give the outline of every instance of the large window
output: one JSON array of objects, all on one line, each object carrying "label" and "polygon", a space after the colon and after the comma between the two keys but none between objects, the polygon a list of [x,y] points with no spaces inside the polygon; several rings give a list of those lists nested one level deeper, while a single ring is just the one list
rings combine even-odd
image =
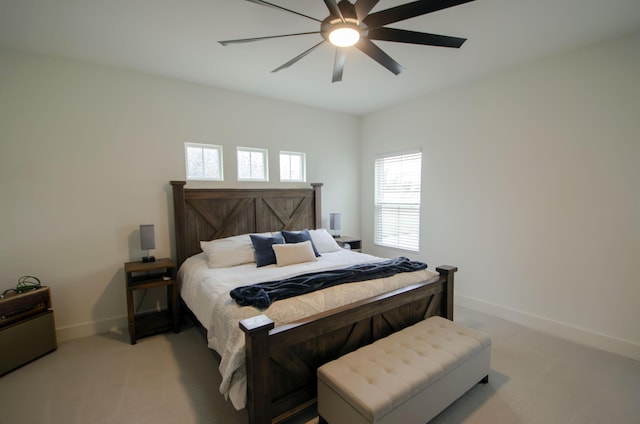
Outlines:
[{"label": "large window", "polygon": [[374,243],[380,245],[414,251],[419,251],[420,217],[421,170],[421,152],[416,150],[377,157],[375,163],[375,220]]},{"label": "large window", "polygon": [[306,178],[305,153],[296,152],[280,151],[280,181],[287,182],[305,182]]},{"label": "large window", "polygon": [[264,149],[237,147],[237,155],[238,181],[268,181],[268,151]]},{"label": "large window", "polygon": [[187,180],[210,180],[223,181],[222,152],[222,146],[205,144],[189,143],[185,143],[185,152]]}]

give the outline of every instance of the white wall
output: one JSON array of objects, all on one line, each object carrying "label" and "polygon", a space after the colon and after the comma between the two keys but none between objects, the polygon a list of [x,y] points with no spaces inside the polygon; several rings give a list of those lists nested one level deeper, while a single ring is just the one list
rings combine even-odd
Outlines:
[{"label": "white wall", "polygon": [[[290,186],[278,183],[278,149],[307,152],[308,182],[323,182],[323,220],[328,228],[328,212],[350,210],[353,214],[343,214],[345,231],[356,234],[358,230],[359,138],[360,118],[122,70],[0,50],[0,290],[15,287],[18,277],[32,274],[51,287],[56,323],[61,340],[118,328],[126,332],[126,309],[123,262],[140,259],[138,225],[145,223],[156,224],[156,257],[173,256],[169,180],[185,180],[184,145],[186,141],[220,144],[224,147],[225,183],[209,183],[211,187]],[[235,183],[235,149],[237,145],[270,149],[270,183]],[[142,309],[154,307],[152,296]]]},{"label": "white wall", "polygon": [[421,251],[417,256],[432,266],[447,264],[459,266],[456,289],[458,302],[571,339],[640,359],[640,279],[638,271],[640,252],[640,33],[620,39],[560,55],[367,116],[363,121],[362,198],[364,249],[385,256],[402,253],[374,247],[371,236],[365,229],[373,227],[373,187],[373,162],[375,154],[419,146],[423,153]]}]

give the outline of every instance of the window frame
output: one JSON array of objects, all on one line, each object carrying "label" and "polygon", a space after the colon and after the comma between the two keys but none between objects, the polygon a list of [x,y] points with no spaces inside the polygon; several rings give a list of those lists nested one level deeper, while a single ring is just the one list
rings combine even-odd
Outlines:
[{"label": "window frame", "polygon": [[[236,151],[237,178],[237,181],[242,182],[268,182],[269,180],[268,153],[268,149],[236,146]],[[240,152],[245,153],[261,153],[263,159],[262,163],[263,163],[264,174],[263,178],[256,178],[253,176],[246,178],[240,176]]]},{"label": "window frame", "polygon": [[[185,160],[185,172],[187,181],[224,181],[223,152],[223,146],[211,144],[189,142],[185,142],[184,152]],[[202,161],[202,166],[203,176],[194,177],[190,177],[189,148],[200,148],[204,157],[204,149],[213,150],[218,151],[218,165],[220,172],[219,177],[209,177],[203,175],[206,174],[206,169],[204,158]]]},{"label": "window frame", "polygon": [[[306,182],[306,153],[302,152],[284,151],[279,151],[279,173],[281,182]],[[300,179],[294,178],[283,178],[283,167],[282,156],[286,154],[289,158],[289,162],[291,163],[291,157],[297,157],[300,159],[301,177]],[[291,172],[288,174],[291,175]],[[291,169],[291,167],[288,168]]]},{"label": "window frame", "polygon": [[[422,153],[420,149],[414,149],[379,155],[374,159],[374,245],[416,252],[420,251],[420,232],[422,173]],[[385,166],[393,165],[393,163],[400,164],[400,175],[395,178],[396,181],[389,181],[381,173]],[[384,224],[385,213],[387,220],[393,220],[395,213],[397,222]],[[413,189],[403,191],[403,187],[408,185]],[[409,168],[402,170],[403,160]],[[395,197],[395,202],[389,199]]]}]

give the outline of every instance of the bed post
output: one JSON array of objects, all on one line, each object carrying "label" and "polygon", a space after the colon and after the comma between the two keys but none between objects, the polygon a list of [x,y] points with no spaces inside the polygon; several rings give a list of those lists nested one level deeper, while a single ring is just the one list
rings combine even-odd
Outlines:
[{"label": "bed post", "polygon": [[319,229],[322,228],[322,222],[321,193],[321,188],[323,185],[323,183],[310,183],[314,190],[315,218],[315,229]]},{"label": "bed post", "polygon": [[445,277],[445,288],[444,292],[446,297],[445,301],[443,303],[444,309],[444,317],[448,319],[453,321],[454,309],[454,275],[458,268],[453,266],[443,265],[435,269],[441,276]]},{"label": "bed post", "polygon": [[185,254],[186,256],[185,215],[185,206],[184,187],[186,183],[185,181],[169,181],[172,186],[173,194],[174,220],[175,226],[177,264],[178,268],[186,259]]},{"label": "bed post", "polygon": [[239,326],[245,334],[246,356],[247,390],[247,407],[250,424],[266,424],[272,422],[271,411],[271,400],[269,392],[270,382],[270,372],[269,367],[270,363],[269,332],[275,325],[273,321],[265,315],[259,315],[254,317],[241,320]]}]

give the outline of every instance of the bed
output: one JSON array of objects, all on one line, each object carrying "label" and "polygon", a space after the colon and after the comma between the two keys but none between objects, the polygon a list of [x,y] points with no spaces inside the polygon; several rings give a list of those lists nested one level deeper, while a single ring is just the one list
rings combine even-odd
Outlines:
[{"label": "bed", "polygon": [[[206,290],[197,281],[217,281],[231,269],[211,270],[207,265],[207,256],[202,250],[200,241],[225,240],[240,235],[309,229],[321,235],[321,183],[313,183],[310,188],[276,189],[185,189],[185,181],[172,181],[176,252],[183,305],[207,337],[208,344],[220,357],[220,371],[223,377],[223,393],[231,398],[236,408],[246,406],[250,423],[282,422],[314,404],[316,397],[316,368],[329,361],[430,316],[439,315],[453,320],[453,287],[455,267],[446,266],[389,277],[378,281],[345,284],[354,295],[346,296],[335,287],[276,302],[265,310],[247,306],[234,305],[229,295],[206,306],[204,291],[229,291],[219,283],[209,283]],[[363,260],[372,262],[381,258],[340,250],[322,254],[317,260],[318,265],[337,267]],[[257,282],[259,278],[254,263],[234,267],[236,281]],[[284,270],[293,274],[315,269],[316,262],[282,267],[264,267],[273,278]],[[213,314],[223,310],[222,303],[232,308],[231,316]]]}]

